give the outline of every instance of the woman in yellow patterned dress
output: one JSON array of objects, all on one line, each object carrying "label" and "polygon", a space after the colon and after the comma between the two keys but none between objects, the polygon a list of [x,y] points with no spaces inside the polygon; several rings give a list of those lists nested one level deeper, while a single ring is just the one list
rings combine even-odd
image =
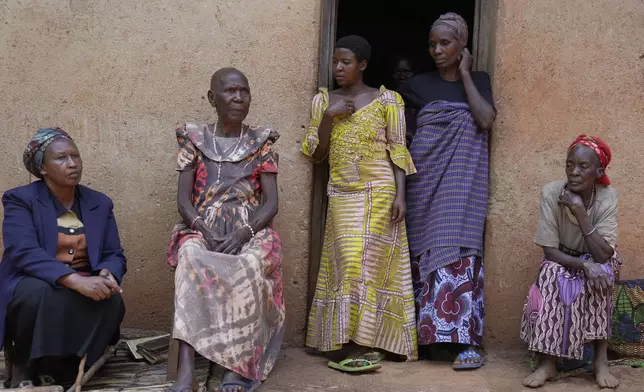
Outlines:
[{"label": "woman in yellow patterned dress", "polygon": [[329,155],[330,177],[327,190],[329,201],[322,258],[308,326],[306,345],[322,352],[338,350],[351,343],[351,354],[341,363],[330,362],[329,367],[348,372],[365,372],[377,369],[386,352],[403,356],[410,360],[417,359],[414,297],[405,224],[405,177],[416,172],[405,143],[404,103],[398,94],[382,87],[378,90],[364,85],[363,78],[371,50],[366,40],[356,36],[348,36],[337,41],[333,56],[333,73],[340,88],[329,92],[324,88],[313,98],[311,123],[302,145],[302,152],[315,161],[322,161]]}]

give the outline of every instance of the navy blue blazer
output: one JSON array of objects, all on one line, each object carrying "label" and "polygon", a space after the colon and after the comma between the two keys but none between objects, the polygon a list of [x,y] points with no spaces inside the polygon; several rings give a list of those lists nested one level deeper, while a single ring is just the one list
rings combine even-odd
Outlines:
[{"label": "navy blue blazer", "polygon": [[[2,202],[4,209],[3,233],[4,251],[0,265],[0,350],[4,343],[5,322],[7,306],[13,295],[16,285],[25,277],[29,276],[41,279],[55,286],[58,279],[75,271],[69,266],[56,260],[58,241],[57,211],[51,199],[48,188],[44,181],[40,180],[27,185],[6,191],[2,197]],[[108,269],[120,283],[126,271],[126,260],[120,241],[113,210],[113,202],[104,194],[79,185],[77,194],[84,226],[89,260],[92,270],[97,273],[102,269]]]}]

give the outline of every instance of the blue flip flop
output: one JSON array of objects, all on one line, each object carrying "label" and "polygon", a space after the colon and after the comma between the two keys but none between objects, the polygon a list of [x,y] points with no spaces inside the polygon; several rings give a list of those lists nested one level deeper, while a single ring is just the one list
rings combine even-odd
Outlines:
[{"label": "blue flip flop", "polygon": [[[458,370],[476,369],[480,368],[484,365],[485,359],[482,355],[480,355],[474,348],[470,347],[458,354],[457,358],[460,360],[460,364],[453,364],[453,369]],[[464,361],[468,359],[478,359],[480,362],[475,362],[467,363]]]},{"label": "blue flip flop", "polygon": [[257,380],[251,381],[233,380],[235,381],[230,381],[224,382],[219,386],[220,390],[223,390],[228,387],[240,386],[244,388],[244,392],[252,392],[257,390],[261,384],[261,381]]}]

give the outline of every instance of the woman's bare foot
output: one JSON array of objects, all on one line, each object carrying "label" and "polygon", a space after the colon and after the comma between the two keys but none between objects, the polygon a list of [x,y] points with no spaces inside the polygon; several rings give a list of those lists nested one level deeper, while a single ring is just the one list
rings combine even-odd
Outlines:
[{"label": "woman's bare foot", "polygon": [[602,388],[607,388],[614,389],[619,386],[619,381],[610,371],[607,363],[606,362],[602,363],[596,363],[594,366],[594,370],[597,384]]},{"label": "woman's bare foot", "polygon": [[526,377],[523,381],[523,385],[530,388],[538,388],[544,385],[546,381],[550,380],[558,375],[557,374],[555,358],[548,356],[541,356],[538,367],[533,373]]},{"label": "woman's bare foot", "polygon": [[617,388],[619,384],[619,380],[610,372],[608,364],[607,352],[608,344],[607,340],[597,340],[595,343],[595,351],[594,370],[597,384],[602,388],[608,388],[612,389]]}]

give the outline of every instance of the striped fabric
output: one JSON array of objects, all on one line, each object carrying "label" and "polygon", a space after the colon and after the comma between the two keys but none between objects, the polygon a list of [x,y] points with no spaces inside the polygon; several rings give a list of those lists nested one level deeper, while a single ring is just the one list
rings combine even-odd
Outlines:
[{"label": "striped fabric", "polygon": [[[613,287],[602,291],[591,290],[583,271],[570,269],[550,260],[543,260],[536,283],[531,286],[522,314],[520,336],[527,344],[530,351],[570,359],[583,360],[584,345],[594,340],[603,340],[611,337],[611,318],[613,302]],[[611,283],[618,279],[622,261],[620,254],[616,251],[612,258],[600,266],[608,275]],[[585,260],[592,260],[591,256],[586,254]]]},{"label": "striped fabric", "polygon": [[[398,94],[382,88],[378,98],[352,115],[334,122],[330,143],[330,178],[327,190],[329,201],[323,250],[316,288],[309,319],[306,345],[322,351],[340,350],[344,344],[351,342],[405,356],[410,360],[417,359],[417,341],[413,287],[405,223],[391,224],[392,204],[396,195],[395,165],[411,175],[415,170],[405,145],[404,103]],[[318,144],[318,125],[329,103],[328,91],[322,90],[313,101],[311,124],[302,147],[302,153],[312,156]]]},{"label": "striped fabric", "polygon": [[483,236],[488,197],[488,133],[479,131],[473,119],[467,103],[437,101],[428,104],[419,113],[417,131],[410,147],[410,152],[418,173],[408,177],[407,196],[407,225],[412,259],[419,258],[420,278],[424,281],[429,274],[462,258],[482,254]]},{"label": "striped fabric", "polygon": [[310,316],[307,338],[307,345],[323,351],[337,350],[350,341],[368,347],[377,347],[412,359],[416,359],[416,337],[414,300],[405,224],[391,225],[391,205],[395,196],[394,174],[389,165],[362,163],[357,174],[354,166],[345,166],[331,171],[331,178],[373,178],[366,186],[359,182],[329,185],[329,204],[322,260]]}]

